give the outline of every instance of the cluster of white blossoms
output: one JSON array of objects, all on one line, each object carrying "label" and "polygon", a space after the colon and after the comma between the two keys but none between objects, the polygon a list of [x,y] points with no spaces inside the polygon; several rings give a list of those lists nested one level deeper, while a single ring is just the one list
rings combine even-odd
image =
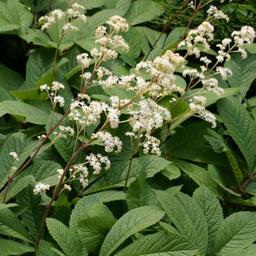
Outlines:
[{"label": "cluster of white blossoms", "polygon": [[[77,61],[81,66],[82,72],[81,77],[82,83],[80,92],[75,100],[71,102],[67,117],[76,130],[68,126],[59,126],[58,134],[62,136],[72,136],[76,134],[77,140],[86,135],[85,141],[96,142],[103,146],[106,153],[121,152],[123,144],[120,138],[111,134],[112,130],[118,128],[121,123],[127,123],[129,130],[124,134],[136,140],[141,147],[144,154],[161,154],[160,141],[154,134],[156,130],[173,121],[170,109],[181,100],[189,102],[187,112],[208,122],[214,127],[216,126],[216,117],[206,109],[207,98],[199,94],[207,91],[220,95],[225,91],[219,85],[216,75],[221,76],[224,80],[229,78],[232,74],[231,69],[219,65],[225,60],[229,60],[231,52],[238,51],[242,52],[245,43],[252,43],[255,38],[255,32],[252,28],[247,26],[232,34],[232,39],[225,39],[216,47],[220,49],[216,58],[216,64],[202,53],[202,49],[210,49],[210,43],[213,39],[214,26],[208,20],[215,19],[224,19],[228,21],[228,17],[212,5],[208,11],[208,19],[196,28],[189,31],[187,36],[178,46],[178,50],[186,50],[185,56],[170,50],[152,60],[140,61],[130,74],[119,76],[107,68],[104,62],[117,58],[120,51],[129,50],[128,45],[119,33],[127,31],[129,27],[127,21],[119,16],[114,16],[104,25],[99,26],[95,33],[95,47],[89,52],[85,52],[77,55]],[[101,154],[90,153],[85,159],[84,163],[76,164],[69,169],[70,179],[79,180],[83,188],[88,187],[90,173],[97,175],[110,168],[111,163],[108,157]],[[51,86],[43,85],[39,88],[46,92],[53,103],[62,105],[57,92],[65,87],[57,82],[53,82]],[[101,100],[91,99],[87,90],[88,86],[101,86],[105,92],[112,95]],[[202,64],[199,68],[190,68],[186,58],[191,55],[195,55]],[[177,73],[181,73],[189,83],[185,88],[178,85],[177,81]],[[64,14],[77,18],[82,10],[77,7],[77,12],[72,14],[71,9]],[[118,96],[112,94],[117,88],[127,92]],[[167,105],[161,106],[161,100],[165,98],[170,97]],[[196,88],[195,94],[187,94],[192,88]]]},{"label": "cluster of white blossoms", "polygon": [[58,138],[67,138],[68,136],[72,136],[70,137],[74,136],[75,132],[73,128],[69,126],[64,126],[60,125],[59,127],[58,125],[58,131],[55,131],[53,134],[57,135]]},{"label": "cluster of white blossoms", "polygon": [[203,96],[194,96],[190,101],[189,106],[192,112],[197,116],[208,122],[212,125],[212,129],[216,127],[216,118],[214,114],[207,110],[205,108],[207,102],[207,98]]},{"label": "cluster of white blossoms", "polygon": [[8,154],[11,156],[11,157],[13,161],[10,171],[12,173],[14,173],[17,169],[17,162],[19,161],[19,157],[17,153],[13,151]]},{"label": "cluster of white blossoms", "polygon": [[45,30],[49,29],[52,25],[56,23],[61,22],[63,31],[72,30],[78,30],[78,28],[73,22],[74,20],[79,19],[83,21],[84,22],[86,22],[86,17],[84,14],[84,10],[85,8],[81,5],[77,3],[73,3],[70,9],[69,7],[65,12],[59,9],[54,10],[52,11],[47,15],[43,16],[39,19],[39,24],[43,26],[41,26],[41,30]]},{"label": "cluster of white blossoms", "polygon": [[33,189],[33,192],[35,195],[50,189],[50,185],[40,182],[36,184]]},{"label": "cluster of white blossoms", "polygon": [[48,97],[50,100],[53,106],[54,109],[58,103],[60,107],[63,107],[65,103],[65,101],[63,97],[59,95],[58,94],[59,90],[64,89],[65,87],[62,83],[55,81],[53,81],[51,85],[51,86],[44,84],[40,86],[40,90],[43,92],[46,92]]},{"label": "cluster of white blossoms", "polygon": [[123,143],[122,142],[117,136],[112,136],[112,134],[106,131],[101,131],[94,134],[93,133],[92,138],[98,139],[103,143],[105,150],[107,153],[114,152],[118,153],[121,152]]},{"label": "cluster of white blossoms", "polygon": [[130,120],[129,122],[132,128],[132,130],[135,134],[138,133],[144,132],[149,133],[154,130],[158,128],[162,127],[165,121],[170,121],[171,119],[171,115],[169,111],[165,108],[159,105],[154,101],[150,99],[143,99],[138,102],[138,108],[137,110],[131,111],[131,115]]},{"label": "cluster of white blossoms", "polygon": [[223,19],[227,21],[227,22],[229,21],[229,17],[215,6],[211,5],[207,11],[208,17],[208,19]]}]

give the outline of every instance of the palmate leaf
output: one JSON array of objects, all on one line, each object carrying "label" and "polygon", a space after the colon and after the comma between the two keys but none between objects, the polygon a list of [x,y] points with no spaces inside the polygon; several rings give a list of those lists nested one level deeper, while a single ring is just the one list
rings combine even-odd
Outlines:
[{"label": "palmate leaf", "polygon": [[164,212],[157,207],[143,206],[129,211],[120,218],[114,225],[107,235],[104,241],[100,251],[100,256],[108,256],[112,254],[124,241],[132,235],[156,223],[164,216]]},{"label": "palmate leaf", "polygon": [[202,210],[206,218],[208,229],[208,253],[210,253],[216,236],[216,233],[218,229],[223,221],[223,215],[221,206],[219,202],[213,192],[210,191],[207,187],[203,186],[199,188],[194,192],[193,197],[198,204]]},{"label": "palmate leaf", "polygon": [[191,244],[183,237],[177,233],[168,233],[161,231],[154,234],[147,235],[140,238],[114,255],[119,256],[142,256],[146,255],[151,256],[165,256],[169,255],[176,256],[194,256],[196,252],[195,250],[191,250]]},{"label": "palmate leaf", "polygon": [[233,214],[224,220],[223,224],[219,228],[216,234],[216,238],[213,249],[213,253],[210,255],[225,256],[231,256],[236,252],[253,244],[256,240],[256,216],[255,212],[239,212],[234,214]]},{"label": "palmate leaf", "polygon": [[52,218],[48,218],[46,222],[47,226],[48,229],[51,235],[62,249],[66,256],[75,256],[79,255],[84,256],[87,254],[82,254],[83,250],[82,245],[80,241],[74,232],[73,232],[61,222],[57,220]]},{"label": "palmate leaf", "polygon": [[251,172],[253,171],[255,165],[256,155],[255,156],[256,148],[256,125],[255,123],[246,109],[240,102],[238,98],[231,97],[221,100],[217,105],[219,113],[223,121],[223,122],[227,129],[228,133],[236,143],[243,155],[247,162],[248,166],[248,171]]},{"label": "palmate leaf", "polygon": [[157,197],[160,204],[162,206],[166,213],[186,242],[190,244],[192,249],[198,250],[202,254],[206,253],[207,249],[208,239],[207,223],[206,218],[202,210],[195,200],[188,196],[180,192],[175,191],[171,190],[165,191],[157,191]]}]

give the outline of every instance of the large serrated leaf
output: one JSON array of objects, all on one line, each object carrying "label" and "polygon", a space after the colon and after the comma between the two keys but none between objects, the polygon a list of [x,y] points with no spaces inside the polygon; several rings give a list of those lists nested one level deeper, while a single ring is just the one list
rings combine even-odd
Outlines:
[{"label": "large serrated leaf", "polygon": [[206,218],[203,212],[200,207],[195,200],[188,196],[180,192],[170,190],[168,191],[157,191],[157,197],[161,206],[165,209],[166,213],[177,229],[186,241],[190,243],[192,248],[199,251],[201,254],[206,253],[207,249],[208,239],[208,235]]},{"label": "large serrated leaf", "polygon": [[212,255],[223,256],[230,256],[238,250],[248,247],[256,241],[256,216],[255,212],[240,212],[232,215],[225,219],[221,226],[219,228],[217,232]]},{"label": "large serrated leaf", "polygon": [[231,87],[239,87],[242,97],[244,97],[249,89],[252,83],[256,78],[255,65],[256,67],[256,54],[250,54],[246,59],[242,59],[240,55],[241,54],[234,54],[231,59],[231,60],[226,63],[225,66],[231,69],[233,73],[232,77],[228,78],[228,82]]},{"label": "large serrated leaf", "polygon": [[136,25],[145,22],[149,21],[161,15],[164,11],[161,5],[151,0],[138,0],[134,2],[130,9],[127,15],[127,19],[131,25]]},{"label": "large serrated leaf", "polygon": [[20,193],[18,194],[17,198],[17,202],[20,206],[24,207],[24,209],[21,214],[21,217],[24,223],[28,229],[33,238],[36,239],[41,222],[42,212],[43,214],[43,209],[41,205],[40,206],[41,201],[41,197],[38,195],[34,195],[32,187],[28,187]]},{"label": "large serrated leaf", "polygon": [[[110,170],[102,177],[88,189],[88,192],[95,192],[103,190],[110,189],[116,187],[120,187],[124,186],[127,175],[128,168],[129,164],[129,160],[122,160],[120,161],[112,162],[112,166]],[[145,172],[147,177],[152,177],[159,172],[169,165],[170,162],[160,157],[152,155],[147,155],[149,156],[144,156],[136,158],[132,162],[132,166],[130,172],[128,183],[129,184],[134,181],[136,176],[138,176],[141,172]]]},{"label": "large serrated leaf", "polygon": [[28,242],[32,242],[32,240],[24,225],[22,223],[15,215],[10,209],[2,209],[0,212],[0,234],[9,236],[21,239]]},{"label": "large serrated leaf", "polygon": [[179,256],[186,255],[191,256],[195,255],[195,251],[191,249],[191,244],[186,241],[182,236],[176,233],[168,233],[161,231],[154,234],[147,235],[137,240],[114,255],[119,256],[142,256],[144,255],[153,256],[160,255],[158,256],[171,255],[181,255]]},{"label": "large serrated leaf", "polygon": [[219,202],[213,192],[210,191],[207,187],[203,186],[199,188],[194,192],[193,197],[196,201],[202,210],[206,218],[208,229],[208,251],[206,252],[210,253],[215,240],[216,234],[217,231],[221,224],[223,220],[223,215],[221,206]]},{"label": "large serrated leaf", "polygon": [[46,222],[48,230],[52,236],[64,252],[66,256],[75,256],[80,255],[82,256],[81,251],[82,253],[82,247],[81,243],[75,233],[74,233],[70,230],[61,222],[57,220],[52,218],[48,218]]},{"label": "large serrated leaf", "polygon": [[255,153],[256,151],[256,125],[255,123],[246,109],[240,102],[239,99],[232,97],[222,100],[217,104],[218,110],[225,126],[226,126],[228,133],[236,143],[243,155],[247,162],[249,171],[251,173],[254,169],[256,157]]},{"label": "large serrated leaf", "polygon": [[99,249],[108,231],[113,225],[116,221],[116,219],[113,215],[111,211],[97,198],[92,196],[87,196],[89,197],[85,197],[78,202],[75,208],[72,213],[70,221],[70,229],[74,232],[78,234],[78,236],[82,242],[87,248],[89,252],[98,252]]},{"label": "large serrated leaf", "polygon": [[14,241],[0,238],[0,248],[1,248],[0,252],[0,256],[15,255],[19,255],[17,256],[27,253],[32,253],[34,250],[34,248],[30,246]]},{"label": "large serrated leaf", "polygon": [[35,124],[41,125],[45,124],[48,118],[48,113],[45,112],[41,110],[40,109],[26,103],[13,100],[10,100],[6,101],[0,102],[0,117],[6,114],[8,114],[18,116],[24,118],[24,122],[27,122]]},{"label": "large serrated leaf", "polygon": [[128,238],[132,235],[154,224],[160,220],[164,215],[163,211],[156,207],[143,206],[139,208],[134,209],[128,212],[124,215],[117,221],[109,232],[104,241],[100,251],[100,256],[106,256],[110,255]]},{"label": "large serrated leaf", "polygon": [[16,164],[17,169],[23,162],[30,155],[33,150],[35,145],[25,134],[18,132],[19,133],[14,133],[9,136],[7,136],[2,146],[0,153],[0,163],[1,161],[0,170],[0,188],[7,182],[9,174],[10,174],[12,165],[13,165],[13,160],[11,156],[10,157],[10,152],[16,152],[18,155],[20,159]]}]

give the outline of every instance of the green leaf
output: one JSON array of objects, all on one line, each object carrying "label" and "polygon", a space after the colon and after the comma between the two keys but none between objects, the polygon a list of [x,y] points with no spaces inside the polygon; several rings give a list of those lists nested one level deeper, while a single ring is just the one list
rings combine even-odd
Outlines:
[{"label": "green leaf", "polygon": [[46,222],[47,226],[48,229],[51,235],[55,240],[61,248],[65,254],[65,255],[69,256],[73,256],[82,255],[81,253],[82,251],[82,247],[81,243],[76,235],[70,230],[61,222],[57,220],[52,218],[48,218]]},{"label": "green leaf", "polygon": [[56,256],[59,255],[52,250],[54,249],[52,245],[52,244],[46,241],[42,240],[40,240],[40,242],[36,251],[36,255],[39,256]]},{"label": "green leaf", "polygon": [[218,165],[226,165],[226,160],[224,156],[216,153],[212,150],[211,146],[209,145],[204,137],[209,129],[209,125],[207,123],[199,122],[194,122],[184,126],[183,128],[177,129],[175,134],[171,136],[166,140],[165,145],[167,149],[170,156],[177,158],[195,161],[197,162],[210,163]]},{"label": "green leaf", "polygon": [[17,30],[18,34],[22,34],[26,32],[32,22],[33,18],[33,15],[29,12],[27,7],[19,2],[19,0],[9,0],[5,3],[0,2],[0,32],[5,32],[10,31]]},{"label": "green leaf", "polygon": [[[56,139],[55,141],[56,135],[52,134],[50,136],[50,140],[53,141],[55,140],[54,144],[54,146],[57,150],[63,159],[67,162],[70,158],[71,154],[72,156],[74,146],[75,146],[75,139],[69,136],[68,138],[59,138],[57,141]],[[48,116],[48,119],[46,123],[46,130],[48,131],[58,123],[58,122],[62,117],[63,116],[55,112],[51,112],[50,116]],[[65,122],[62,125],[68,124]]]},{"label": "green leaf", "polygon": [[255,54],[250,54],[246,59],[242,59],[239,53],[233,55],[230,61],[226,62],[225,67],[227,67],[231,69],[233,73],[232,77],[228,78],[228,82],[231,87],[239,87],[240,91],[242,97],[244,97],[249,89],[253,81],[255,80],[256,76],[255,69],[256,61]]},{"label": "green leaf", "polygon": [[70,228],[73,232],[78,234],[78,236],[82,242],[87,248],[89,252],[94,252],[94,253],[98,251],[108,231],[113,225],[116,221],[116,219],[113,215],[111,211],[98,199],[92,196],[88,196],[83,198],[78,202],[73,211],[71,216],[70,223]]},{"label": "green leaf", "polygon": [[23,102],[16,101],[12,100],[8,101],[6,101],[0,102],[0,117],[6,114],[15,115],[24,118],[24,122],[29,122],[35,124],[41,125],[45,124],[48,118],[48,113],[45,112],[35,107],[30,105]]},{"label": "green leaf", "polygon": [[[112,161],[112,165],[109,171],[105,175],[98,179],[97,183],[95,183],[86,191],[90,193],[99,191],[109,189],[116,187],[120,187],[124,186],[127,175],[128,168],[129,164],[129,160],[124,159],[120,159],[120,161]],[[145,172],[147,177],[152,177],[159,172],[169,165],[170,162],[160,157],[152,155],[147,155],[149,156],[144,156],[136,158],[132,161],[132,164],[130,172],[128,184],[135,180],[135,177],[139,175],[141,172]]]},{"label": "green leaf", "polygon": [[219,202],[213,192],[210,191],[207,187],[203,186],[201,187],[200,187],[194,192],[193,197],[198,204],[202,210],[206,218],[208,229],[208,249],[207,253],[209,254],[212,250],[218,228],[219,228],[223,221],[223,215],[221,206]]},{"label": "green leaf", "polygon": [[251,173],[254,169],[256,157],[255,153],[256,149],[256,125],[255,123],[246,109],[240,102],[237,98],[231,97],[230,98],[221,100],[217,105],[219,112],[225,126],[226,126],[228,133],[236,143],[243,155],[247,162],[249,171]]},{"label": "green leaf", "polygon": [[10,209],[2,209],[0,212],[0,234],[9,236],[21,239],[25,241],[30,242],[32,241],[30,236],[25,227],[22,223],[15,215]]},{"label": "green leaf", "polygon": [[105,239],[101,248],[99,256],[106,256],[110,255],[128,238],[132,235],[156,223],[163,217],[164,213],[163,211],[156,207],[143,206],[129,211],[125,214],[117,221],[109,232]]},{"label": "green leaf", "polygon": [[198,165],[178,160],[180,161],[175,161],[176,165],[183,171],[195,182],[200,186],[204,185],[208,188],[217,196],[222,199],[224,195],[223,191],[220,187],[209,174],[207,170],[203,168]]},{"label": "green leaf", "polygon": [[28,187],[20,193],[18,195],[16,199],[18,204],[24,208],[24,209],[21,214],[21,217],[24,224],[25,224],[33,238],[36,239],[38,234],[39,227],[40,227],[43,210],[42,206],[40,205],[41,201],[41,197],[39,195],[35,195],[31,186],[29,187]]},{"label": "green leaf", "polygon": [[194,250],[190,250],[190,246],[184,238],[180,235],[176,233],[168,233],[161,231],[154,234],[147,235],[142,237],[129,245],[114,255],[117,256],[146,256],[144,255],[151,256],[190,256],[194,256],[197,252]]},{"label": "green leaf", "polygon": [[143,174],[137,177],[135,181],[129,186],[127,194],[127,201],[128,209],[131,209],[146,205],[155,205],[157,204],[156,200],[156,196],[153,189],[152,189],[146,181],[146,176],[144,172]]},{"label": "green leaf", "polygon": [[17,206],[18,205],[14,203],[4,204],[0,203],[0,210],[13,207]]},{"label": "green leaf", "polygon": [[23,84],[24,80],[19,74],[12,70],[2,64],[0,64],[0,87],[7,90],[8,91],[12,90],[17,89]]},{"label": "green leaf", "polygon": [[9,174],[10,174],[11,168],[13,164],[13,160],[11,156],[10,157],[10,152],[16,152],[18,155],[20,159],[16,165],[17,168],[21,165],[26,158],[30,155],[32,150],[31,145],[33,146],[36,145],[32,142],[30,140],[25,134],[18,132],[19,133],[14,133],[6,137],[6,138],[2,146],[0,153],[0,163],[1,161],[0,170],[0,189],[7,182]]},{"label": "green leaf", "polygon": [[0,246],[1,250],[0,252],[0,256],[15,255],[21,255],[27,253],[32,253],[34,250],[34,248],[30,246],[17,242],[10,240],[0,238]]},{"label": "green leaf", "polygon": [[175,191],[171,190],[172,191],[157,191],[157,197],[161,206],[163,207],[166,213],[177,229],[184,238],[190,243],[192,248],[196,250],[199,250],[201,254],[206,253],[207,249],[208,237],[207,225],[206,218],[202,210],[199,206],[194,199],[180,192]]},{"label": "green leaf", "polygon": [[173,180],[179,178],[181,175],[180,169],[174,164],[172,163],[170,164],[166,167],[166,168],[161,171],[162,174],[170,180]]},{"label": "green leaf", "polygon": [[216,236],[216,238],[213,249],[213,255],[224,256],[229,256],[236,252],[237,250],[245,248],[251,245],[256,239],[256,214],[253,212],[239,212],[232,215],[226,218],[218,230]]},{"label": "green leaf", "polygon": [[149,21],[161,15],[164,11],[161,5],[151,0],[138,0],[134,2],[133,3],[131,7],[128,12],[126,17],[129,22],[132,25],[136,25],[145,22]]},{"label": "green leaf", "polygon": [[175,27],[169,34],[166,39],[164,45],[164,49],[171,49],[175,47],[183,37],[185,34],[187,30],[187,28],[183,27]]}]

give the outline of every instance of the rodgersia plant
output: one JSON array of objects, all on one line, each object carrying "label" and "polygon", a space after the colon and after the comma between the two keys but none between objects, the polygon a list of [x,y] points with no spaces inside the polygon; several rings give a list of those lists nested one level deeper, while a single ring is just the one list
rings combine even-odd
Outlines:
[{"label": "rodgersia plant", "polygon": [[[207,12],[208,16],[197,28],[189,30],[175,49],[169,49],[153,59],[145,59],[135,64],[128,74],[119,75],[110,68],[112,62],[117,60],[123,53],[129,56],[129,46],[124,37],[129,30],[129,25],[126,19],[118,15],[114,15],[105,23],[96,28],[94,46],[88,51],[79,53],[75,58],[80,68],[79,81],[80,85],[69,105],[63,93],[65,86],[58,73],[58,59],[69,48],[61,47],[66,38],[79,30],[86,22],[83,5],[73,4],[65,11],[56,9],[38,20],[42,30],[51,35],[56,24],[58,29],[54,46],[55,51],[50,78],[38,86],[42,97],[50,102],[53,117],[57,116],[56,120],[51,121],[46,133],[38,136],[39,141],[30,157],[26,160],[11,150],[10,155],[12,161],[11,170],[7,183],[2,192],[2,202],[8,201],[11,184],[25,172],[36,156],[62,141],[66,142],[65,146],[71,148],[70,155],[63,157],[64,162],[55,166],[54,182],[50,179],[34,179],[33,198],[41,198],[46,207],[42,217],[34,235],[35,247],[39,245],[46,223],[51,234],[63,249],[67,255],[73,255],[70,251],[82,248],[70,229],[54,220],[48,219],[52,208],[65,193],[70,195],[77,194],[77,198],[91,192],[90,187],[97,183],[98,179],[112,171],[113,159],[122,154],[128,162],[124,180],[114,185],[121,186],[126,193],[131,182],[130,177],[134,165],[140,166],[139,162],[133,163],[135,156],[148,155],[165,156],[163,144],[166,138],[172,135],[175,128],[190,117],[199,117],[215,128],[217,124],[215,114],[207,110],[208,96],[217,99],[225,97],[225,90],[218,83],[222,80],[226,80],[232,76],[232,70],[223,64],[231,59],[233,53],[238,52],[243,59],[247,57],[245,46],[253,43],[256,35],[252,27],[244,26],[238,31],[234,31],[229,38],[223,39],[221,43],[216,45],[217,56],[208,55],[214,36],[214,27],[211,21],[218,18],[227,23],[229,19],[223,12],[211,5]],[[173,223],[177,219],[166,204],[166,195],[158,193],[157,200],[152,189],[146,185],[141,173],[133,186],[143,187],[142,192],[149,195],[145,200],[150,205],[139,208],[137,215],[132,211],[117,221],[108,208],[95,196],[85,200],[89,206],[96,202],[95,211],[102,211],[108,220],[102,224],[94,223],[97,227],[92,236],[99,230],[97,236],[121,222],[130,214],[137,217],[148,209],[154,213],[152,219],[146,219],[146,224],[141,225],[141,229],[157,223],[165,214],[155,206],[158,199]],[[219,224],[223,221],[216,198],[209,191],[199,190],[198,204],[193,201],[190,208],[196,209],[203,220],[203,231],[207,234],[206,225],[207,211],[199,202],[207,203],[204,197],[208,192],[218,209]],[[81,223],[85,225],[84,230],[79,233],[80,239],[94,225],[76,219],[80,207],[85,208],[78,203],[78,210],[73,211],[70,222],[70,228],[76,229]],[[100,255],[112,255],[121,243],[139,230],[135,229],[119,241],[110,249],[106,247],[113,242],[104,242]],[[67,237],[62,239],[52,227],[55,222]],[[196,251],[192,247],[189,255],[194,255],[199,252],[206,256],[206,245]],[[175,237],[178,233],[167,223],[162,226]],[[179,192],[182,203],[186,204],[188,198]],[[64,241],[69,235],[74,240],[66,246]],[[173,203],[179,202],[173,193],[169,190]],[[93,243],[88,247],[90,252],[98,246]],[[120,230],[125,233],[125,228],[132,224],[122,226]],[[136,243],[131,246],[133,254],[136,250]],[[182,110],[176,111],[180,104],[184,105]],[[123,195],[118,195],[116,200],[123,200]],[[167,237],[162,230],[157,235]],[[128,158],[126,147],[131,147]],[[177,221],[177,230],[183,221]],[[18,165],[21,158],[25,163]],[[191,61],[196,62],[198,66],[193,65]],[[151,171],[149,178],[155,174]],[[107,202],[113,199],[102,199]],[[191,218],[184,213],[186,219]],[[198,236],[201,230],[196,230]],[[219,250],[217,243],[215,250]],[[189,223],[194,226],[193,220]],[[196,242],[201,242],[194,237]],[[250,214],[246,214],[249,220]],[[103,240],[104,236],[97,240]]]},{"label": "rodgersia plant", "polygon": [[[246,57],[246,51],[243,47],[245,43],[250,44],[255,40],[255,32],[253,28],[245,26],[239,31],[232,32],[231,38],[226,38],[217,46],[219,50],[215,61],[202,52],[210,49],[210,43],[214,37],[214,26],[209,22],[214,19],[222,19],[228,22],[228,17],[212,5],[207,12],[209,17],[196,28],[189,31],[185,39],[180,42],[176,51],[168,50],[158,57],[150,61],[142,61],[137,64],[134,71],[127,75],[118,76],[105,66],[106,62],[117,59],[120,51],[129,51],[129,47],[120,33],[128,31],[129,25],[125,19],[117,15],[110,18],[105,24],[98,27],[95,33],[95,47],[89,52],[79,54],[76,58],[82,69],[80,91],[61,121],[68,120],[69,126],[58,125],[54,128],[56,139],[68,136],[76,136],[76,141],[72,156],[59,176],[59,181],[56,186],[48,210],[63,188],[72,189],[73,181],[78,180],[81,184],[82,189],[86,189],[89,183],[88,178],[92,175],[98,175],[104,170],[109,170],[111,163],[107,153],[114,152],[118,155],[122,150],[123,142],[119,137],[112,134],[115,129],[119,129],[120,124],[126,123],[130,126],[125,135],[131,138],[136,153],[141,147],[143,153],[161,155],[161,141],[154,133],[164,125],[169,124],[170,130],[186,116],[197,116],[210,123],[213,127],[217,126],[215,115],[206,109],[207,99],[204,95],[207,91],[220,97],[225,92],[219,85],[215,75],[219,74],[224,81],[233,74],[229,68],[221,66],[224,60],[229,60],[232,52],[241,52],[243,58]],[[72,21],[78,19],[87,20],[82,13],[83,7],[74,3],[71,8],[65,12],[58,10],[53,11],[47,16],[40,18],[40,22],[44,22],[42,29],[48,29],[61,18],[63,22],[61,41],[65,36],[65,30],[70,29],[79,29],[72,25]],[[39,86],[42,92],[46,91],[54,110],[58,103],[60,107],[64,107],[64,98],[58,95],[58,91],[64,88],[64,84],[54,81],[52,83]],[[118,89],[131,93],[131,97],[121,97],[114,94],[105,101],[92,99],[87,91],[95,85],[107,90]],[[96,143],[102,145],[106,155],[92,152],[86,156],[83,162],[76,164],[74,163],[80,152]],[[188,105],[186,112],[173,118],[170,110],[181,100],[187,101]],[[187,88],[180,87],[176,82],[176,73],[181,73],[188,81]],[[193,54],[200,64],[199,69],[189,67],[189,58]],[[49,189],[48,184],[35,184],[35,193]],[[94,125],[94,132],[88,137],[88,129]],[[168,104],[162,105],[162,99],[169,99]],[[79,138],[86,142],[78,143]],[[180,49],[186,51],[181,55]]]}]

